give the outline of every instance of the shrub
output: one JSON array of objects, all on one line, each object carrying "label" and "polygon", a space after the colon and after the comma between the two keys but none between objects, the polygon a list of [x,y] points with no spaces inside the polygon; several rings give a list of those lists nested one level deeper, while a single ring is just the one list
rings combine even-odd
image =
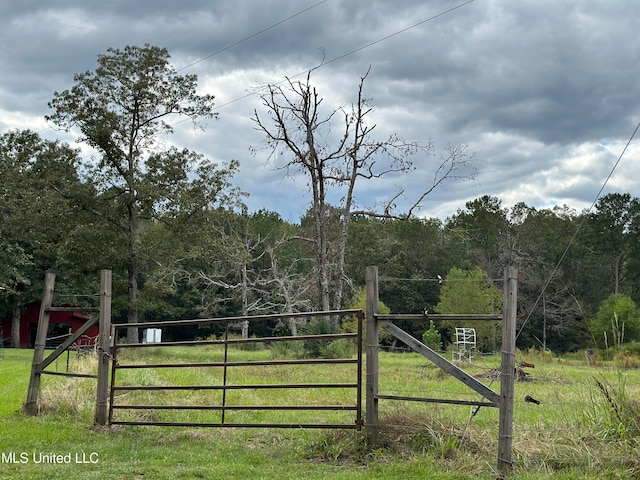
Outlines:
[{"label": "shrub", "polygon": [[430,326],[428,330],[422,335],[422,342],[428,347],[435,351],[442,351],[443,347],[441,339],[441,334],[436,328],[433,320],[430,320]]},{"label": "shrub", "polygon": [[630,355],[640,356],[640,343],[638,342],[631,342],[623,345],[622,347],[625,354]]},{"label": "shrub", "polygon": [[613,347],[620,347],[627,340],[640,340],[640,311],[633,300],[628,296],[620,294],[613,294],[603,301],[599,308],[595,318],[591,320],[590,327],[593,332],[600,347],[608,348]]},{"label": "shrub", "polygon": [[355,347],[354,348],[353,342],[351,342],[347,339],[338,339],[331,342],[324,346],[320,350],[320,354],[321,358],[332,358],[330,359],[347,358],[353,356]]},{"label": "shrub", "polygon": [[[310,322],[302,329],[304,335],[323,335],[333,333],[332,331],[330,322],[328,318],[320,318]],[[304,340],[303,344],[304,356],[307,358],[322,358],[322,349],[328,345],[330,341],[328,340],[314,339]]]},{"label": "shrub", "polygon": [[271,342],[270,347],[271,357],[275,359],[294,358],[299,358],[303,357],[303,344],[299,341],[280,341],[276,342]]}]

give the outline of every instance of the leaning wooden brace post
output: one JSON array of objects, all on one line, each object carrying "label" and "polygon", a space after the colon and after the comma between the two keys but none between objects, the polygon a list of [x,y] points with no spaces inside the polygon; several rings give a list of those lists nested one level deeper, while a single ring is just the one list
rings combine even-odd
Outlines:
[{"label": "leaning wooden brace post", "polygon": [[366,355],[366,407],[365,418],[367,438],[370,444],[374,445],[378,443],[378,400],[377,396],[378,392],[378,322],[377,318],[378,296],[378,269],[374,266],[369,266],[366,270],[366,347],[365,351]]},{"label": "leaning wooden brace post", "polygon": [[498,472],[505,473],[512,469],[512,445],[514,390],[515,363],[516,322],[517,300],[517,278],[518,272],[515,267],[506,267],[505,272],[504,301],[501,376],[500,407],[498,450]]},{"label": "leaning wooden brace post", "polygon": [[27,399],[25,405],[25,413],[32,415],[37,415],[38,409],[37,405],[41,376],[41,364],[43,360],[49,323],[49,309],[52,305],[55,281],[55,273],[51,272],[47,272],[45,276],[44,289],[43,297],[41,303],[36,336],[35,341],[30,381],[27,394]]},{"label": "leaning wooden brace post", "polygon": [[97,425],[106,425],[107,421],[107,407],[109,392],[108,375],[109,377],[110,354],[111,306],[112,284],[112,272],[109,270],[101,270],[100,308],[99,331],[99,343],[97,347],[98,357],[98,372],[95,416],[94,423]]}]

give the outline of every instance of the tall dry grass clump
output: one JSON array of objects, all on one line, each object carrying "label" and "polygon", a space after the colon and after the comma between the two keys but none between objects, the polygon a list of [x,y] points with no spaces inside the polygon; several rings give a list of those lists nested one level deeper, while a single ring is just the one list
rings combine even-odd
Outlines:
[{"label": "tall dry grass clump", "polygon": [[[43,413],[53,413],[66,416],[91,418],[94,414],[96,394],[96,380],[92,378],[83,378],[43,375],[39,399],[39,411]],[[82,374],[97,374],[97,357],[95,353],[89,353],[69,359],[68,372]],[[66,371],[67,367],[58,365],[58,371]]]},{"label": "tall dry grass clump", "polygon": [[640,368],[640,357],[634,353],[628,351],[624,351],[619,353],[614,357],[614,361],[616,365],[620,368],[625,369],[636,369]]},{"label": "tall dry grass clump", "polygon": [[592,393],[592,400],[590,405],[584,413],[585,422],[592,432],[603,439],[630,440],[640,440],[640,402],[627,394],[626,381],[622,373],[618,371],[618,379],[617,384],[613,385],[608,381],[594,377],[595,389]]}]

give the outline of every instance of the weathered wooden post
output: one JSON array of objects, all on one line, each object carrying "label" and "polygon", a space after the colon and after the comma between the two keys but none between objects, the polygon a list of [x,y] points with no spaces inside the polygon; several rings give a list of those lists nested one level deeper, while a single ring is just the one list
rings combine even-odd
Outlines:
[{"label": "weathered wooden post", "polygon": [[515,364],[516,321],[517,301],[517,280],[518,270],[512,266],[505,268],[504,303],[502,349],[500,408],[498,448],[498,472],[505,473],[512,469],[512,444]]},{"label": "weathered wooden post", "polygon": [[378,433],[379,429],[378,420],[378,371],[379,367],[378,356],[378,326],[377,313],[379,293],[378,286],[378,269],[374,266],[369,266],[366,270],[366,347],[365,351],[366,355],[366,407],[365,418],[367,438],[370,444],[374,445],[378,443]]},{"label": "weathered wooden post", "polygon": [[107,424],[108,385],[110,354],[111,312],[112,280],[112,272],[109,270],[101,270],[100,308],[99,331],[99,343],[97,348],[98,356],[98,363],[96,404],[94,424],[98,425],[103,425]]},{"label": "weathered wooden post", "polygon": [[43,360],[46,343],[49,322],[50,308],[52,304],[55,281],[55,273],[51,272],[47,272],[45,276],[44,291],[40,309],[37,331],[35,341],[30,380],[25,407],[25,412],[30,415],[37,415],[38,409],[37,405],[41,376],[41,364]]}]

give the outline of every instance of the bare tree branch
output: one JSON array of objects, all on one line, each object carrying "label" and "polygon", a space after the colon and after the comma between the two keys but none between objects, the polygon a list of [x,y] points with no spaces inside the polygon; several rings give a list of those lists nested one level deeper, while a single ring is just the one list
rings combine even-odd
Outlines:
[{"label": "bare tree branch", "polygon": [[[256,109],[253,120],[256,129],[265,135],[270,159],[277,169],[285,169],[289,174],[293,168],[306,174],[311,194],[310,215],[313,221],[317,285],[320,310],[340,309],[343,295],[345,254],[350,222],[353,215],[368,215],[376,217],[405,219],[411,217],[429,194],[447,180],[462,178],[471,159],[466,152],[466,146],[450,146],[437,167],[432,181],[412,203],[407,212],[396,215],[396,202],[405,193],[402,188],[385,203],[382,211],[354,209],[358,181],[378,179],[395,174],[405,174],[415,169],[410,157],[423,152],[429,159],[433,147],[431,143],[424,145],[406,141],[396,133],[383,140],[374,139],[372,135],[377,125],[369,125],[368,119],[372,111],[369,100],[364,94],[364,83],[370,73],[370,69],[360,78],[356,101],[348,108],[342,106],[323,112],[322,100],[311,83],[309,71],[305,82],[288,80],[282,85],[270,85],[261,97],[266,114],[262,116]],[[333,207],[326,202],[329,191],[339,193],[340,205]],[[330,234],[332,220],[339,230],[337,242]],[[341,131],[336,134],[331,128],[337,124],[341,124]],[[330,215],[338,215],[333,221]]]}]

